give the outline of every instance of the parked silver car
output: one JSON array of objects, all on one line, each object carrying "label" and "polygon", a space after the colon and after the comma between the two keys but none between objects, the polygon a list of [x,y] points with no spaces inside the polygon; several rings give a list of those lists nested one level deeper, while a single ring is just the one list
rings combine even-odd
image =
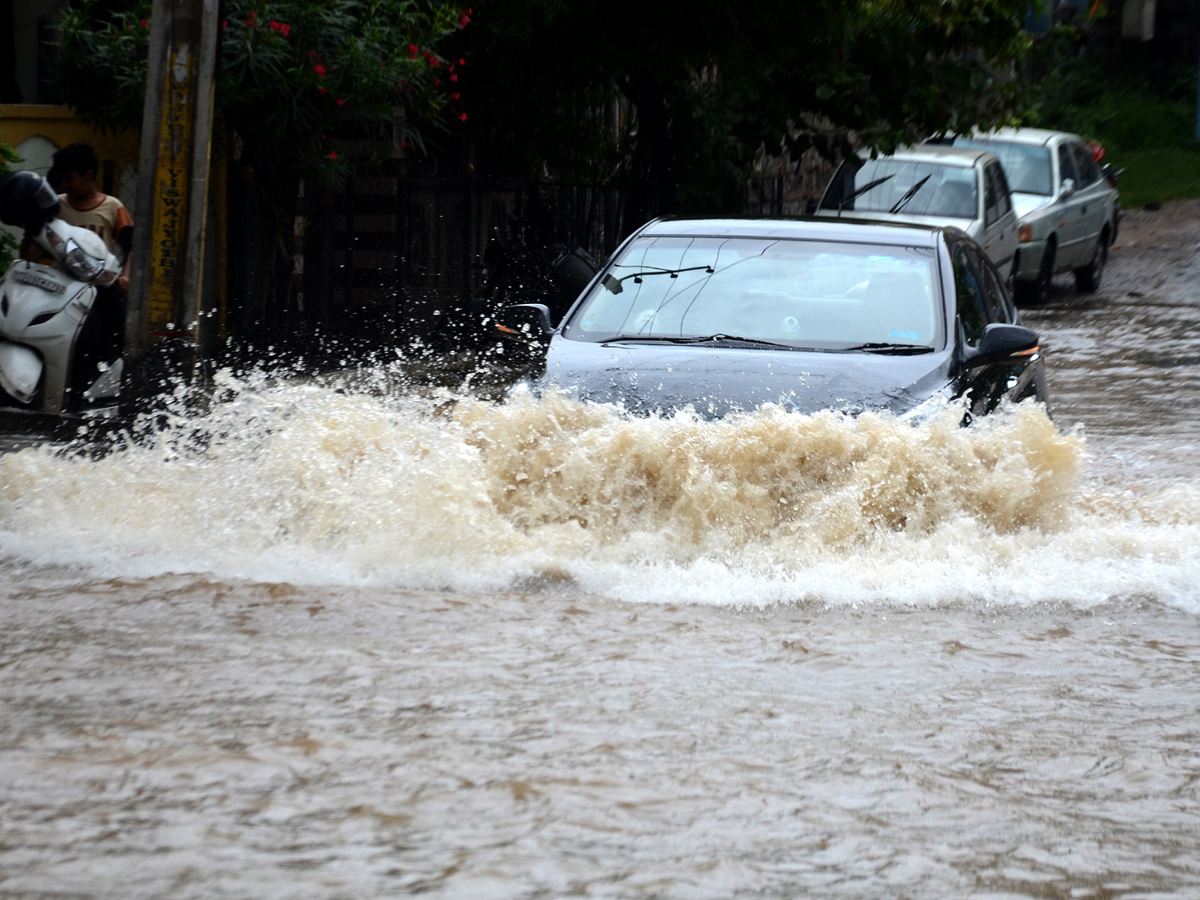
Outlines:
[{"label": "parked silver car", "polygon": [[953,226],[965,231],[980,245],[1005,279],[1009,279],[1018,243],[1015,207],[1003,169],[996,155],[984,150],[928,144],[902,148],[893,154],[872,159],[862,155],[856,160],[843,162],[835,172],[814,211],[816,215],[914,223],[938,227]]},{"label": "parked silver car", "polygon": [[1047,300],[1053,275],[1072,271],[1078,291],[1093,292],[1099,287],[1111,244],[1115,240],[1120,214],[1117,189],[1102,172],[1092,149],[1077,135],[1034,128],[1006,129],[970,136],[947,138],[953,145],[989,150],[999,158],[1008,176],[1018,217],[1019,245],[1015,267],[1014,293],[1019,302],[1034,304]]}]

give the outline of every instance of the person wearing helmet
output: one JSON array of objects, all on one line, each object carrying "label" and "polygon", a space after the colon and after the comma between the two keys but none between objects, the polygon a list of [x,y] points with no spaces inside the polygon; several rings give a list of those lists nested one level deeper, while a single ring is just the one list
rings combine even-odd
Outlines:
[{"label": "person wearing helmet", "polygon": [[45,224],[59,215],[61,205],[58,196],[47,180],[37,173],[28,171],[17,171],[0,180],[0,222],[23,230],[19,253],[20,258],[36,262],[52,262],[33,241],[34,236],[40,232]]}]

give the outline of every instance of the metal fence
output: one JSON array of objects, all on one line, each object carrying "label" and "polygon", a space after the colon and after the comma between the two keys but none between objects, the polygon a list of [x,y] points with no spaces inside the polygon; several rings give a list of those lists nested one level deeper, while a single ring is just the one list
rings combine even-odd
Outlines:
[{"label": "metal fence", "polygon": [[482,258],[490,236],[522,237],[534,245],[560,244],[583,248],[598,259],[604,259],[635,224],[626,221],[626,198],[620,190],[577,185],[547,184],[500,185],[440,180],[416,180],[361,173],[348,179],[341,191],[329,196],[307,199],[296,222],[299,250],[287,316],[272,329],[293,332],[298,328],[327,333],[359,333],[389,327],[409,338],[430,338],[482,285]]}]

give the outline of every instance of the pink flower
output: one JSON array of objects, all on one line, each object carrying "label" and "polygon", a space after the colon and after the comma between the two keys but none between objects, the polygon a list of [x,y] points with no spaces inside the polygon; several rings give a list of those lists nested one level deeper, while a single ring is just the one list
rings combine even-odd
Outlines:
[{"label": "pink flower", "polygon": [[283,36],[287,37],[290,33],[290,24],[281,24],[280,29]]},{"label": "pink flower", "polygon": [[338,158],[338,154],[334,151],[330,151],[327,156],[329,160],[335,160]]},{"label": "pink flower", "polygon": [[319,77],[323,78],[327,71],[323,64],[319,63],[313,69]]},{"label": "pink flower", "polygon": [[466,122],[468,118],[467,114],[465,112],[461,114],[460,114],[459,118],[462,122]]},{"label": "pink flower", "polygon": [[346,102],[344,98],[338,98],[336,102],[339,107],[345,106],[345,102]]},{"label": "pink flower", "polygon": [[460,19],[459,26],[460,28],[464,28],[469,23],[470,19],[469,14],[463,14]]},{"label": "pink flower", "polygon": [[448,79],[452,82],[457,82],[458,78],[457,74],[451,74],[450,79]]},{"label": "pink flower", "polygon": [[322,88],[319,88],[319,93],[322,97],[323,96],[327,94],[327,90],[323,87],[320,87]]},{"label": "pink flower", "polygon": [[280,30],[280,23],[272,19],[269,23],[269,27],[271,31],[276,32]]},{"label": "pink flower", "polygon": [[140,21],[140,25],[143,29],[148,28],[149,23],[147,19],[141,19]]}]

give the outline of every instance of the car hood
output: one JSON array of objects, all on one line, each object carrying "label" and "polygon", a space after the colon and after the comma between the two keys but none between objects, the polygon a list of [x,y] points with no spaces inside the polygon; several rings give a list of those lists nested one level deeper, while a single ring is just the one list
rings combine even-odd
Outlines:
[{"label": "car hood", "polygon": [[1021,220],[1040,209],[1050,205],[1053,197],[1037,194],[1019,193],[1013,192],[1012,197],[1014,210],[1018,219]]},{"label": "car hood", "polygon": [[690,407],[703,418],[715,419],[734,411],[747,411],[772,402],[793,412],[810,413],[832,408],[854,414],[869,410],[905,414],[936,394],[945,395],[951,382],[951,355],[949,351],[907,356],[855,353],[683,346],[668,344],[599,344],[565,339],[555,335],[547,352],[545,372],[530,384],[536,393],[555,387],[584,401],[617,404],[634,413],[669,413]]}]

